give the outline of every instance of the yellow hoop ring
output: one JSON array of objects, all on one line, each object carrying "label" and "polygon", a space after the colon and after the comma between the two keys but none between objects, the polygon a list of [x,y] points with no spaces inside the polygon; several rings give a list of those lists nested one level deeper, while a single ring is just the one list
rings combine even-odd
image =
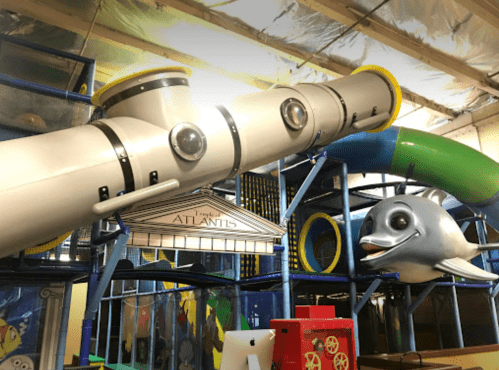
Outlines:
[{"label": "yellow hoop ring", "polygon": [[169,67],[162,67],[149,69],[131,74],[111,82],[110,82],[98,90],[92,95],[91,99],[91,103],[96,106],[100,106],[100,98],[103,93],[113,87],[121,83],[136,77],[138,77],[146,74],[168,72],[182,72],[186,73],[189,78],[192,74],[192,70],[188,68],[182,67],[171,66]]},{"label": "yellow hoop ring", "polygon": [[71,231],[44,244],[43,244],[28,248],[25,251],[25,255],[31,255],[45,252],[56,247],[69,237],[73,232],[74,231]]},{"label": "yellow hoop ring", "polygon": [[[298,246],[299,258],[302,265],[306,271],[311,272],[315,272],[330,273],[336,266],[339,260],[341,253],[341,235],[338,227],[336,222],[328,215],[324,213],[316,213],[308,218],[303,227],[300,233],[299,241]],[[322,271],[318,271],[314,270],[307,260],[306,253],[306,238],[309,231],[311,227],[317,219],[325,219],[334,229],[337,241],[336,248],[336,252],[333,261],[326,269]]]},{"label": "yellow hoop ring", "polygon": [[371,130],[368,130],[365,132],[374,133],[380,132],[388,128],[393,124],[399,113],[402,101],[402,96],[401,89],[398,83],[392,74],[387,70],[379,66],[375,65],[365,65],[354,70],[351,74],[355,74],[364,71],[371,71],[376,72],[389,80],[393,87],[395,91],[395,107],[390,118],[386,123],[379,127]]}]

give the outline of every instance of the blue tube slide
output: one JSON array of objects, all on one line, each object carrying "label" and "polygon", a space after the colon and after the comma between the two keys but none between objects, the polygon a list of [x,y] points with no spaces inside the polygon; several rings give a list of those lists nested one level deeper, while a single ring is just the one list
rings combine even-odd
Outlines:
[{"label": "blue tube slide", "polygon": [[339,159],[347,163],[349,173],[386,173],[405,177],[410,164],[414,164],[411,178],[439,188],[447,192],[478,214],[483,216],[487,223],[499,231],[499,164],[480,152],[452,140],[425,132],[405,128],[391,127],[379,133],[361,133],[348,136],[325,147],[328,157]]}]

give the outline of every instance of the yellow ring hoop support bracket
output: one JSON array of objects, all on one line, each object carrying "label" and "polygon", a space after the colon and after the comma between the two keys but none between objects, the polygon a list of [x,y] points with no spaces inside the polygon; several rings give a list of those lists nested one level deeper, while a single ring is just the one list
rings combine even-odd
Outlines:
[{"label": "yellow ring hoop support bracket", "polygon": [[398,83],[393,75],[387,70],[379,66],[375,65],[365,65],[354,70],[351,74],[355,74],[364,71],[371,71],[377,73],[382,76],[386,78],[391,84],[393,86],[395,98],[395,105],[394,109],[390,118],[386,123],[379,127],[371,130],[366,131],[370,133],[375,133],[380,132],[388,128],[393,124],[399,113],[402,101],[402,96],[401,89]]},{"label": "yellow ring hoop support bracket", "polygon": [[92,95],[91,99],[91,103],[96,106],[100,106],[100,98],[104,92],[117,85],[128,80],[141,76],[148,74],[158,73],[177,72],[182,72],[186,73],[189,78],[192,74],[192,70],[188,68],[182,67],[171,66],[169,67],[165,67],[155,68],[149,69],[128,75],[111,82],[110,82],[98,90]]},{"label": "yellow ring hoop support bracket", "polygon": [[[300,234],[298,245],[298,252],[300,261],[304,269],[308,272],[313,272],[330,273],[336,266],[339,260],[341,253],[341,234],[336,222],[328,215],[324,213],[316,213],[308,218],[303,227]],[[325,269],[321,271],[318,271],[312,267],[306,254],[313,256],[313,251],[307,251],[306,239],[309,232],[314,223],[319,220],[326,220],[332,227],[335,233],[336,238],[337,242],[336,247],[336,252],[333,260],[331,264]],[[317,264],[316,260],[314,264]]]},{"label": "yellow ring hoop support bracket", "polygon": [[25,251],[25,255],[31,255],[45,252],[54,248],[60,244],[70,236],[73,232],[74,231],[71,231],[44,244],[43,244],[28,248]]}]

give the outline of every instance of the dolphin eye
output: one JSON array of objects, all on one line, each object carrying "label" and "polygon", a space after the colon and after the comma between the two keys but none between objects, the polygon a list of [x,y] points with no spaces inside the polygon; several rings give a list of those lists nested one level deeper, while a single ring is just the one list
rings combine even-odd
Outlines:
[{"label": "dolphin eye", "polygon": [[14,340],[16,337],[16,333],[14,329],[12,327],[10,330],[10,334],[11,340]]},{"label": "dolphin eye", "polygon": [[373,230],[373,221],[371,217],[367,217],[364,221],[361,227],[359,236],[361,239],[364,235],[365,236],[372,234]]},{"label": "dolphin eye", "polygon": [[409,219],[407,215],[403,213],[398,213],[392,217],[390,221],[390,225],[393,229],[398,230],[402,230],[406,229],[409,223]]}]

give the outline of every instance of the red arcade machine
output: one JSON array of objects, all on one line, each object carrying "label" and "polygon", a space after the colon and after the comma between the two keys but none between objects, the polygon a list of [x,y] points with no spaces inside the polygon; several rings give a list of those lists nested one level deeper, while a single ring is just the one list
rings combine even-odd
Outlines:
[{"label": "red arcade machine", "polygon": [[271,320],[270,327],[276,330],[273,358],[276,368],[280,370],[357,370],[355,348],[353,319],[335,318],[335,306],[296,306],[295,311],[296,319],[279,319]]}]

